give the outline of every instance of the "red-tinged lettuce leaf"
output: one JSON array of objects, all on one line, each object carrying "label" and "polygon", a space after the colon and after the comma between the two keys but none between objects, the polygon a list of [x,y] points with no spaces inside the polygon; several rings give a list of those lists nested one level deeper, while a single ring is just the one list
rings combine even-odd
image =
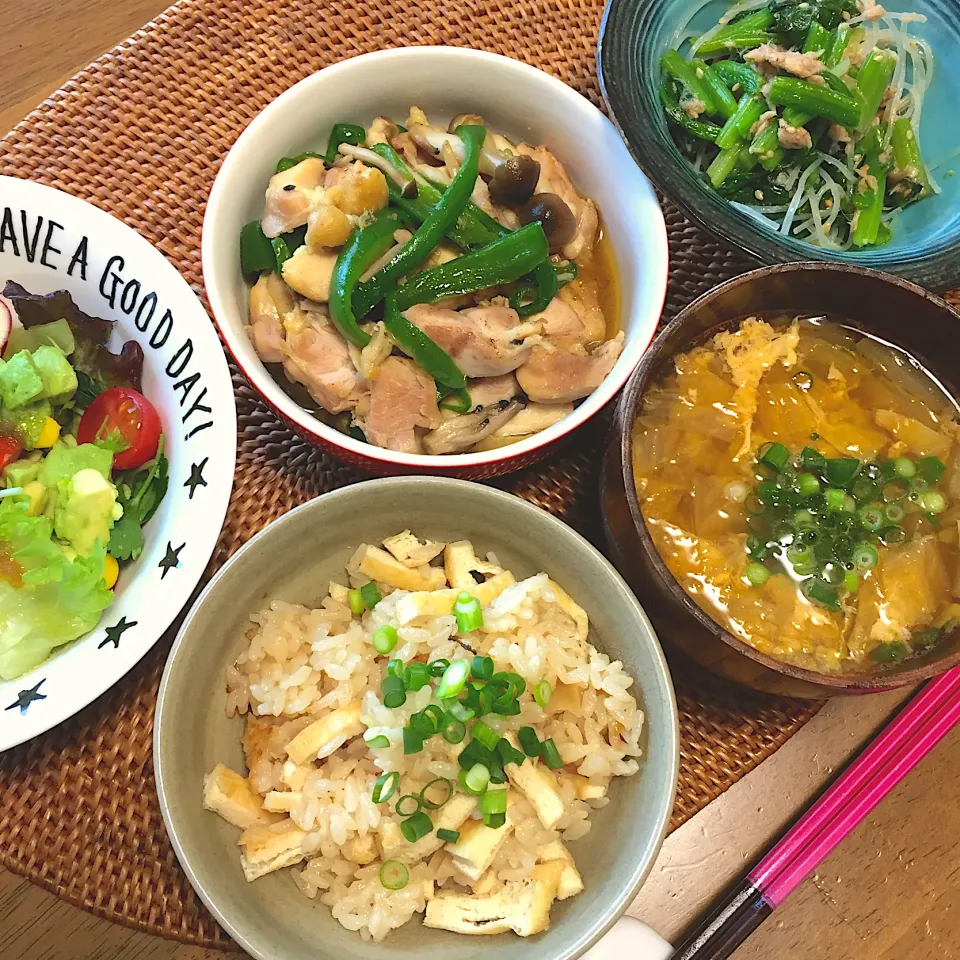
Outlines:
[{"label": "red-tinged lettuce leaf", "polygon": [[45,295],[33,294],[15,281],[8,280],[4,286],[3,295],[14,303],[21,324],[27,328],[56,321],[62,318],[67,320],[75,336],[81,335],[97,344],[106,345],[112,333],[114,321],[93,317],[80,310],[67,290],[55,291]]},{"label": "red-tinged lettuce leaf", "polygon": [[143,350],[135,340],[124,343],[119,354],[112,353],[106,345],[112,333],[114,322],[86,314],[76,305],[68,291],[62,290],[43,295],[33,294],[14,281],[7,280],[2,294],[13,303],[20,321],[25,328],[53,322],[62,318],[67,320],[76,340],[76,348],[70,359],[75,369],[88,375],[103,389],[116,386],[131,386],[140,391],[144,358]]}]

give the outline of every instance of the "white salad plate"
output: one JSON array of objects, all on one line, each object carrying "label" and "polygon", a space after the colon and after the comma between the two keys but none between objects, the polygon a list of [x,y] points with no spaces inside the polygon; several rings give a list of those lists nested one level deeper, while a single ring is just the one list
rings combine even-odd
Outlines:
[{"label": "white salad plate", "polygon": [[145,353],[142,391],[160,412],[169,467],[169,489],[157,513],[144,528],[146,546],[137,561],[122,565],[114,600],[92,632],[58,649],[39,667],[15,679],[0,682],[0,751],[19,744],[71,717],[122,678],[158,640],[192,596],[216,544],[228,504],[235,466],[236,412],[229,371],[217,333],[193,290],[162,254],[129,226],[82,200],[38,183],[0,176],[0,285],[10,279],[39,295],[66,288],[82,311],[117,322],[110,345],[115,352],[125,340],[137,340]]}]

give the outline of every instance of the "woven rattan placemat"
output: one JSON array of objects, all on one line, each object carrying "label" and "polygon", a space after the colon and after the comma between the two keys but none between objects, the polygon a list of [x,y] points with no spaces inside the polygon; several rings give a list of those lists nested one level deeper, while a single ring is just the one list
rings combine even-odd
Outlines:
[{"label": "woven rattan placemat", "polygon": [[[384,47],[432,43],[466,44],[522,59],[558,76],[600,106],[594,59],[602,6],[601,0],[431,0],[363,2],[356,0],[184,0],[131,39],[87,68],[16,128],[3,142],[0,173],[35,179],[82,197],[126,221],[160,248],[202,297],[200,238],[205,201],[221,160],[243,128],[269,101],[301,78],[335,61]],[[117,686],[61,727],[0,757],[0,864],[101,916],[186,942],[223,947],[230,942],[198,901],[173,856],[160,817],[151,763],[153,710],[169,636]],[[755,695],[683,666],[675,675],[680,708],[682,751],[679,790],[672,826],[676,827],[769,756],[815,714],[818,705]],[[212,569],[261,527],[300,502],[360,478],[357,473],[316,452],[277,421],[234,369],[240,431],[235,489]],[[497,483],[549,510],[600,543],[597,475],[603,423],[583,428],[563,454]],[[748,268],[743,260],[704,238],[667,205],[672,263],[667,316],[716,283]]]}]

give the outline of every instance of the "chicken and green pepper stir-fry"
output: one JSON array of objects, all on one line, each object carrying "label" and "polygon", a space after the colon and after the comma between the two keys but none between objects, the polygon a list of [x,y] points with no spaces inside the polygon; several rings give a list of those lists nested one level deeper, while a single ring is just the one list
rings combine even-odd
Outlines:
[{"label": "chicken and green pepper stir-fry", "polygon": [[559,160],[544,146],[512,143],[486,127],[478,115],[460,115],[445,128],[432,124],[420,108],[412,107],[405,126],[380,116],[367,129],[347,123],[334,126],[326,152],[281,158],[267,187],[263,218],[246,225],[240,239],[242,270],[250,282],[249,335],[263,363],[280,365],[286,379],[306,392],[291,392],[343,432],[380,447],[412,454],[443,455],[491,449],[521,440],[559,422],[600,385],[620,356],[623,335],[616,332],[616,284],[596,205],[577,191]]}]

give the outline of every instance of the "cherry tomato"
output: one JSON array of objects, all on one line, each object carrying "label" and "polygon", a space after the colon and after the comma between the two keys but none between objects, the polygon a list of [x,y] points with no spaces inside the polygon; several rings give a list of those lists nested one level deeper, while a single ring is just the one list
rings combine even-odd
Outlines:
[{"label": "cherry tomato", "polygon": [[0,469],[4,468],[11,463],[17,460],[24,447],[17,437],[9,435],[0,435]]},{"label": "cherry tomato", "polygon": [[116,442],[125,448],[114,453],[113,463],[114,469],[125,470],[139,467],[156,456],[162,427],[159,415],[150,401],[136,390],[126,387],[116,387],[107,390],[97,396],[88,407],[81,419],[77,432],[78,443],[92,443],[105,440]]}]

